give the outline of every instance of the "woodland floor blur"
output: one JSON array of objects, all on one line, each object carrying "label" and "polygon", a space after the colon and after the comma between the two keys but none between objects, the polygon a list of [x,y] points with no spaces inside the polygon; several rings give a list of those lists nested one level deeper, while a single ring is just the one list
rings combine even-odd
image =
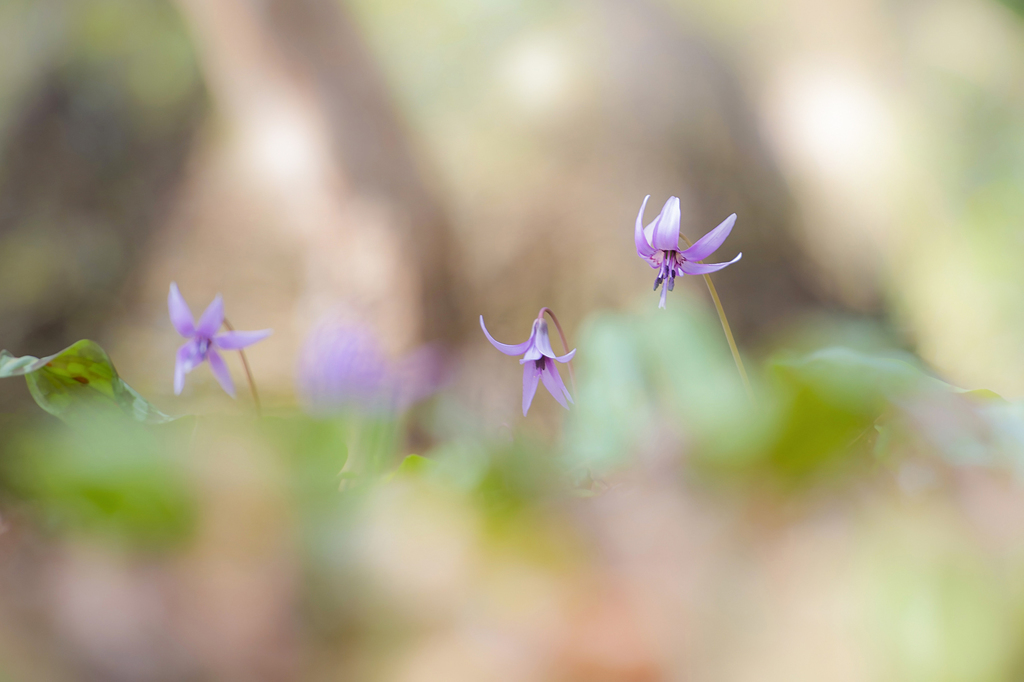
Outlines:
[{"label": "woodland floor blur", "polygon": [[[1024,9],[1017,0],[867,1],[627,0],[463,3],[427,0],[5,0],[0,10],[0,344],[15,355],[49,356],[85,337],[99,342],[128,384],[177,421],[145,427],[118,419],[66,425],[39,410],[21,378],[0,379],[0,680],[588,680],[1014,680],[1024,671],[1024,490],[1024,274]],[[372,330],[395,363],[428,351],[438,367],[434,394],[386,415],[347,408],[310,414],[299,377],[310,333],[327,319]],[[756,402],[745,398],[700,277],[679,282],[664,312],[629,238],[641,198],[681,197],[684,233],[695,239],[734,211],[740,217],[725,249],[744,258],[714,278],[755,381]],[[171,386],[178,339],[167,318],[167,286],[175,280],[196,312],[220,291],[238,329],[274,328],[274,336],[248,350],[267,414],[257,421],[236,354],[228,358],[240,398],[224,396],[205,366],[176,397]],[[556,310],[578,352],[576,403],[567,413],[545,394],[520,418],[520,365],[494,351],[477,328],[481,313],[497,339],[519,341],[542,305]]]}]

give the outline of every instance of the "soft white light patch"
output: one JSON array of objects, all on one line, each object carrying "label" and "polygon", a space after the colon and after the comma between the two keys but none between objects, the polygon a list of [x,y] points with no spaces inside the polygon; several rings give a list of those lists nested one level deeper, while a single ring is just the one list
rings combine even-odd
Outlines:
[{"label": "soft white light patch", "polygon": [[278,105],[267,107],[251,116],[246,122],[244,135],[245,157],[255,171],[277,183],[300,183],[309,181],[322,171],[324,159],[324,145],[319,142],[314,122],[301,111],[287,106]]},{"label": "soft white light patch", "polygon": [[794,69],[780,79],[773,94],[772,128],[784,154],[791,157],[807,170],[846,179],[857,179],[880,172],[891,159],[891,123],[882,99],[867,79],[848,69],[814,66]]},{"label": "soft white light patch", "polygon": [[533,36],[517,44],[505,56],[500,66],[501,79],[518,106],[531,113],[543,113],[556,108],[564,101],[569,82],[570,72],[568,56],[563,45],[551,36]]},{"label": "soft white light patch", "polygon": [[767,131],[802,208],[806,226],[814,226],[803,235],[805,245],[822,268],[830,287],[850,306],[867,309],[877,304],[877,283],[884,256],[895,233],[892,228],[901,185],[900,158],[895,123],[880,85],[855,64],[831,61],[809,53],[782,71],[769,90],[765,110]]}]

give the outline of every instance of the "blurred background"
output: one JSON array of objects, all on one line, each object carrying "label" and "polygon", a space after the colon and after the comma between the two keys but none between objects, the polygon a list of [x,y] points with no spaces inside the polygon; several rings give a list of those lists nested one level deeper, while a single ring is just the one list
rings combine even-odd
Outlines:
[{"label": "blurred background", "polygon": [[[648,221],[671,194],[681,197],[683,233],[693,241],[735,211],[739,221],[714,261],[744,259],[714,277],[752,371],[786,353],[837,345],[899,354],[920,374],[1015,401],[1024,395],[1024,4],[1018,0],[519,0],[1,0],[0,31],[0,349],[46,357],[85,337],[101,343],[127,382],[167,414],[194,414],[153,434],[102,426],[82,437],[39,412],[20,379],[1,382],[0,679],[22,680],[1011,680],[1024,672],[1024,500],[1015,464],[1023,433],[1014,401],[983,409],[959,395],[895,400],[854,378],[884,371],[871,362],[827,387],[768,369],[758,381],[771,408],[753,413],[739,389],[702,280],[686,278],[657,318],[652,270],[636,256],[630,233],[643,196],[652,194]],[[392,415],[302,416],[311,336],[327,322],[371,331],[396,366],[429,350],[435,397]],[[247,352],[269,417],[256,427],[239,358],[228,358],[240,398],[227,398],[204,366],[191,374],[181,397],[171,388],[178,337],[167,318],[166,295],[174,280],[197,315],[220,292],[234,327],[275,331]],[[579,352],[580,408],[567,413],[541,391],[527,420],[520,417],[520,366],[485,343],[478,316],[500,342],[520,343],[541,306],[554,308]],[[408,453],[425,454],[446,471],[339,492],[338,471],[361,450],[382,452],[391,469]],[[890,456],[834,471],[834,453],[875,435],[893,409],[906,428]]]}]

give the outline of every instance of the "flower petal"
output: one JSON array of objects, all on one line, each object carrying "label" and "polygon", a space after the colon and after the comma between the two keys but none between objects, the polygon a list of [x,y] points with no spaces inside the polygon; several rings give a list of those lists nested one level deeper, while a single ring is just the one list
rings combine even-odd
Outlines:
[{"label": "flower petal", "polygon": [[526,416],[536,391],[541,372],[537,367],[535,362],[531,362],[524,365],[523,382],[523,390],[522,405],[524,417]]},{"label": "flower petal", "polygon": [[223,300],[221,295],[217,294],[215,298],[203,313],[196,326],[196,333],[200,338],[212,339],[222,326],[224,317]]},{"label": "flower petal", "polygon": [[171,322],[175,329],[182,337],[191,338],[195,333],[194,319],[191,311],[181,294],[175,282],[171,282],[168,298],[168,307]]},{"label": "flower petal", "polygon": [[174,379],[174,389],[175,395],[180,395],[183,390],[186,374],[192,370],[195,365],[194,358],[198,349],[194,341],[189,341],[178,349],[176,356]]},{"label": "flower petal", "polygon": [[214,345],[223,350],[240,350],[261,340],[272,334],[271,329],[256,331],[229,331],[216,335],[212,340]]},{"label": "flower petal", "polygon": [[635,230],[635,245],[638,255],[642,258],[648,259],[655,254],[655,250],[650,244],[644,232],[644,227],[642,221],[646,206],[651,195],[647,195],[643,201],[639,212],[636,219]]},{"label": "flower petal", "polygon": [[729,235],[736,221],[736,214],[732,214],[711,231],[706,234],[690,247],[681,253],[684,258],[690,261],[699,261],[708,257],[718,249]]},{"label": "flower petal", "polygon": [[207,358],[209,362],[211,370],[218,382],[226,393],[233,398],[236,397],[234,384],[228,368],[218,352],[212,348],[207,351]]},{"label": "flower petal", "polygon": [[655,224],[651,241],[653,248],[657,250],[678,250],[681,212],[679,198],[672,196],[665,204]]},{"label": "flower petal", "polygon": [[553,358],[555,354],[551,345],[547,323],[543,320],[538,320],[534,326],[534,330],[532,334],[537,349],[540,355]]},{"label": "flower petal", "polygon": [[699,275],[710,274],[718,271],[730,265],[735,263],[741,259],[743,253],[740,253],[731,261],[725,263],[709,264],[696,263],[684,261],[680,266],[684,273],[690,275]]},{"label": "flower petal", "polygon": [[545,358],[543,370],[541,374],[541,378],[545,387],[548,391],[564,408],[568,409],[568,405],[566,401],[566,390],[563,382],[553,361],[549,358]]},{"label": "flower petal", "polygon": [[480,325],[485,335],[492,345],[501,352],[507,355],[519,355],[526,352],[529,347],[533,344],[534,338],[532,333],[528,340],[519,344],[514,345],[504,344],[496,341],[489,333],[484,323],[482,314],[480,317]]},{"label": "flower petal", "polygon": [[535,340],[534,348],[524,356],[524,360],[531,359],[538,359],[542,356],[554,359],[564,363],[572,359],[576,349],[562,356],[557,356],[553,350],[550,341],[549,333],[546,321],[538,320],[535,324],[535,331],[532,335]]}]

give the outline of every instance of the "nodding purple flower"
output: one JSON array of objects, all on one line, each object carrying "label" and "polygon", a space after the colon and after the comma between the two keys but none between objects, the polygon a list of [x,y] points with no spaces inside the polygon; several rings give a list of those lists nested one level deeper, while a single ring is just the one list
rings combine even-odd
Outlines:
[{"label": "nodding purple flower", "polygon": [[705,264],[699,262],[714,253],[723,243],[730,233],[736,220],[736,214],[731,215],[687,249],[679,250],[680,220],[680,206],[678,197],[670,197],[657,217],[645,228],[642,223],[645,209],[650,196],[644,199],[636,220],[635,231],[635,244],[638,255],[659,271],[654,286],[655,291],[664,283],[658,308],[665,308],[667,292],[674,289],[674,278],[686,275],[704,275],[718,271],[740,260],[742,253],[727,263]]},{"label": "nodding purple flower", "polygon": [[301,353],[297,374],[297,389],[307,410],[316,414],[351,410],[364,413],[386,413],[402,412],[413,404],[433,394],[443,384],[445,371],[443,359],[438,351],[430,347],[422,347],[396,362],[387,357],[376,334],[367,327],[326,319],[318,325],[309,336]]},{"label": "nodding purple flower", "polygon": [[520,362],[524,366],[522,407],[524,416],[526,416],[538,386],[538,381],[542,382],[550,394],[564,407],[568,409],[567,401],[573,402],[571,395],[565,386],[554,362],[567,363],[575,356],[575,349],[562,356],[555,356],[550,342],[547,324],[543,317],[543,310],[533,324],[530,336],[526,341],[515,345],[504,344],[495,340],[488,331],[481,314],[480,322],[483,332],[492,345],[506,355],[524,355]]},{"label": "nodding purple flower", "polygon": [[218,350],[240,350],[265,338],[273,332],[269,329],[258,331],[229,331],[217,334],[224,321],[223,298],[219,293],[201,316],[198,322],[194,322],[193,314],[181,295],[176,283],[171,282],[167,305],[171,321],[178,334],[190,340],[178,349],[176,358],[174,382],[175,395],[180,395],[184,387],[185,375],[207,360],[215,377],[227,394],[235,398],[235,387],[229,371]]}]

